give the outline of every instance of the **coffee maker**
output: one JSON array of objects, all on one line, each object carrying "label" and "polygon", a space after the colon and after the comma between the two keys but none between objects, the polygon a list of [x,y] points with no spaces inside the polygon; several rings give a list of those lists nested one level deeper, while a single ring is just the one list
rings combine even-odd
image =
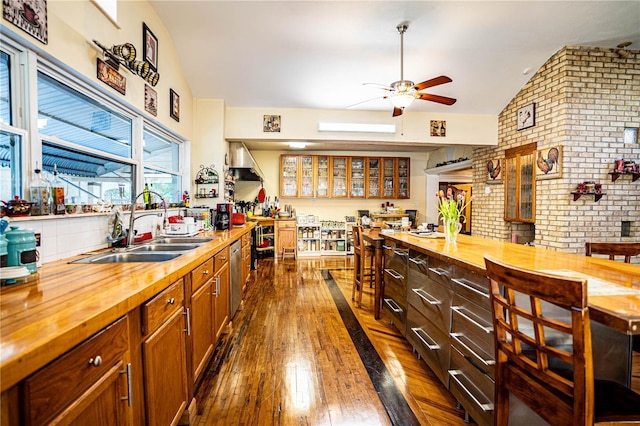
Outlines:
[{"label": "coffee maker", "polygon": [[232,224],[233,204],[229,203],[225,203],[223,204],[217,204],[217,207],[215,211],[215,218],[214,225],[217,230],[232,230]]}]

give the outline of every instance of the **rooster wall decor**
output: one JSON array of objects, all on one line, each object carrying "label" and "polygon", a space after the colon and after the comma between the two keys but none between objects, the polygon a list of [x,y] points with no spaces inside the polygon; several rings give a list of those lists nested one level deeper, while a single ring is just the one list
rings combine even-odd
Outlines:
[{"label": "rooster wall decor", "polygon": [[560,177],[560,147],[552,147],[546,149],[538,150],[536,160],[537,172],[536,174],[538,178],[551,178]]},{"label": "rooster wall decor", "polygon": [[501,164],[500,159],[490,159],[487,163],[487,176],[488,182],[498,182],[502,180],[502,168]]}]

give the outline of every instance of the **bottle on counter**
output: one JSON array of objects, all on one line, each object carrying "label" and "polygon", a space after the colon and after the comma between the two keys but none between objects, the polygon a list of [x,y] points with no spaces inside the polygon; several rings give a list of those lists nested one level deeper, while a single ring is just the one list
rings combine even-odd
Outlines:
[{"label": "bottle on counter", "polygon": [[147,182],[145,184],[143,192],[143,199],[145,206],[145,210],[149,210],[151,201],[150,200],[150,190]]},{"label": "bottle on counter", "polygon": [[36,161],[36,167],[34,171],[35,176],[30,186],[30,199],[33,204],[31,211],[31,216],[48,215],[51,213],[50,201],[51,197],[50,191],[51,191],[50,183],[42,173],[42,170],[38,168],[38,164]]},{"label": "bottle on counter", "polygon": [[54,214],[58,215],[62,215],[66,213],[65,206],[65,199],[64,188],[62,183],[58,176],[57,166],[58,165],[54,164],[53,178],[51,184],[51,208]]}]

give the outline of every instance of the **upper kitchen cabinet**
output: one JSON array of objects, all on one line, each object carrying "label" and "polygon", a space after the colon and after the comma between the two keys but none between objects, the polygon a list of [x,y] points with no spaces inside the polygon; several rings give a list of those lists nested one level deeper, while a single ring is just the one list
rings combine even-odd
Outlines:
[{"label": "upper kitchen cabinet", "polygon": [[321,198],[328,198],[330,194],[329,193],[330,182],[329,163],[329,156],[316,156],[317,168],[316,197]]},{"label": "upper kitchen cabinet", "polygon": [[505,161],[506,165],[505,176],[505,200],[504,221],[524,222],[531,223],[535,222],[535,183],[534,164],[536,148],[536,142],[518,147],[509,149],[505,151]]},{"label": "upper kitchen cabinet", "polygon": [[281,155],[281,169],[282,171],[280,183],[280,195],[282,198],[287,197],[299,197],[298,172],[298,166],[300,157],[297,155]]},{"label": "upper kitchen cabinet", "polygon": [[350,157],[349,161],[350,167],[350,189],[349,198],[365,198],[365,157]]},{"label": "upper kitchen cabinet", "polygon": [[382,179],[383,189],[382,198],[396,198],[397,192],[397,181],[396,177],[397,173],[397,160],[394,158],[382,158]]},{"label": "upper kitchen cabinet", "polygon": [[348,169],[348,157],[331,157],[331,198],[347,198],[348,194],[347,189],[349,188]]},{"label": "upper kitchen cabinet", "polygon": [[380,170],[380,165],[381,161],[380,158],[372,158],[370,157],[366,159],[365,175],[366,173],[366,198],[381,198],[380,187],[380,179],[381,175]]},{"label": "upper kitchen cabinet", "polygon": [[315,179],[317,167],[316,161],[316,157],[311,155],[302,155],[299,157],[300,167],[300,198],[313,198],[315,195]]},{"label": "upper kitchen cabinet", "polygon": [[397,185],[397,199],[408,199],[410,192],[410,158],[398,158],[397,161],[398,166]]}]

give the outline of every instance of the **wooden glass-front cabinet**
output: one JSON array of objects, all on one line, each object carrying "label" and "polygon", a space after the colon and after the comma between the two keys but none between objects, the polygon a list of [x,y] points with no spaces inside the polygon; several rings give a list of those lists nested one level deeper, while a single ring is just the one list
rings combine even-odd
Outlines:
[{"label": "wooden glass-front cabinet", "polygon": [[366,198],[381,198],[380,187],[380,158],[367,158],[366,161]]},{"label": "wooden glass-front cabinet", "polygon": [[365,157],[350,157],[350,189],[349,198],[365,198]]},{"label": "wooden glass-front cabinet", "polygon": [[282,170],[280,186],[281,197],[298,197],[299,194],[298,189],[298,165],[299,155],[281,155],[281,168]]},{"label": "wooden glass-front cabinet", "polygon": [[382,163],[382,181],[383,189],[382,198],[396,198],[396,189],[395,185],[396,167],[397,163],[395,158],[383,158]]},{"label": "wooden glass-front cabinet", "polygon": [[346,198],[348,193],[347,191],[349,187],[348,172],[347,161],[349,157],[331,157],[331,198]]},{"label": "wooden glass-front cabinet", "polygon": [[317,178],[316,197],[321,198],[329,198],[329,184],[330,180],[329,161],[329,156],[316,156],[317,164]]},{"label": "wooden glass-front cabinet", "polygon": [[280,197],[285,198],[367,198],[406,199],[410,198],[410,158],[404,157],[359,157],[337,156],[307,155],[281,155]]},{"label": "wooden glass-front cabinet", "polygon": [[510,149],[505,151],[505,199],[504,220],[509,221],[533,223],[535,220],[535,185],[534,162],[537,143],[533,143]]}]

